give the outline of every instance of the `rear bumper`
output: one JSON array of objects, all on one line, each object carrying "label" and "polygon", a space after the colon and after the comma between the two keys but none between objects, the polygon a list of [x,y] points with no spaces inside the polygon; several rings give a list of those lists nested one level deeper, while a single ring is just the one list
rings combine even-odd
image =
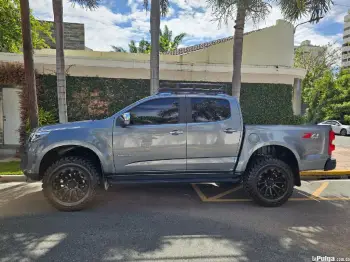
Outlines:
[{"label": "rear bumper", "polygon": [[336,159],[330,158],[326,161],[326,163],[324,167],[324,171],[328,171],[333,170],[336,168]]}]

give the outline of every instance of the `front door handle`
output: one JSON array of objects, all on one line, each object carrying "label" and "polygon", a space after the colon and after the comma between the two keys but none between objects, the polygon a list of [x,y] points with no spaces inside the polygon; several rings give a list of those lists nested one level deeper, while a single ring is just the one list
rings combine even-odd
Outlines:
[{"label": "front door handle", "polygon": [[223,131],[226,133],[231,134],[235,132],[236,132],[238,131],[231,128],[228,128]]},{"label": "front door handle", "polygon": [[183,131],[181,130],[174,130],[170,132],[170,134],[175,135],[183,134]]}]

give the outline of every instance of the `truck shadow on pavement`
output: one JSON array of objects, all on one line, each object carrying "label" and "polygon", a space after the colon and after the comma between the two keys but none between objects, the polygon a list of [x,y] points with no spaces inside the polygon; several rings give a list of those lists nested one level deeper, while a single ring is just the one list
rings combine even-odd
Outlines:
[{"label": "truck shadow on pavement", "polygon": [[[49,206],[41,193],[32,186],[26,192],[22,187],[20,196],[15,198],[6,191],[9,198],[0,205],[0,261],[211,261],[310,261],[312,256],[323,255],[339,257],[345,257],[350,250],[344,228],[349,228],[349,221],[343,218],[349,217],[349,208],[337,206],[327,202],[319,203],[314,201],[291,202],[279,208],[261,208],[249,203],[227,204],[201,203],[189,186],[165,186],[122,187],[114,188],[111,192],[99,193],[97,199],[90,209],[84,211],[71,213],[59,212]],[[0,196],[4,196],[0,190]]]}]

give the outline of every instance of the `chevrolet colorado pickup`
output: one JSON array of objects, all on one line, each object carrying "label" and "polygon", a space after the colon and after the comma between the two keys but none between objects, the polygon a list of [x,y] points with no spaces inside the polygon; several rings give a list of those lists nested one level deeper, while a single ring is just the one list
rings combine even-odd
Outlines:
[{"label": "chevrolet colorado pickup", "polygon": [[300,171],[307,170],[333,170],[337,162],[332,157],[334,134],[330,126],[306,125],[301,126],[273,125],[244,125],[239,103],[236,98],[214,90],[164,88],[154,95],[140,100],[105,119],[75,122],[41,127],[32,132],[26,144],[21,163],[22,170],[28,178],[38,181],[42,180],[43,192],[50,203],[56,208],[63,211],[82,210],[91,202],[99,185],[106,188],[112,184],[143,183],[168,183],[241,182],[252,199],[259,205],[271,207],[279,206],[286,202],[292,194],[294,186],[301,186]]}]

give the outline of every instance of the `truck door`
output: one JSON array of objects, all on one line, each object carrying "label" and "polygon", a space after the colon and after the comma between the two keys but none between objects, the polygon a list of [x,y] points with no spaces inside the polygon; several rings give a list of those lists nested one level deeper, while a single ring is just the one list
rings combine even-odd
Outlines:
[{"label": "truck door", "polygon": [[169,171],[186,171],[186,135],[185,110],[185,98],[173,97],[156,98],[142,103],[129,110],[131,116],[130,121],[130,125],[124,128],[116,126],[113,133],[113,142],[114,162],[117,173],[146,173],[152,171],[157,171],[161,173]]},{"label": "truck door", "polygon": [[232,103],[226,98],[208,97],[199,97],[189,95],[186,97],[187,113],[187,170],[190,171],[232,171],[235,165],[238,156],[243,129],[240,110],[238,104]]}]

